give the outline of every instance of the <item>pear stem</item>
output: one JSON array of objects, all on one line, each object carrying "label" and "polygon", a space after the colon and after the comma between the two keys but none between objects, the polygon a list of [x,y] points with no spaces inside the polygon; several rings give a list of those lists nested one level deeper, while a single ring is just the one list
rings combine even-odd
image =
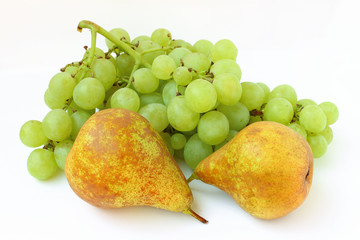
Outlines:
[{"label": "pear stem", "polygon": [[194,171],[193,173],[187,180],[188,183],[192,182],[190,181],[197,179],[195,180],[199,180],[199,178],[195,173]]},{"label": "pear stem", "polygon": [[191,209],[190,208],[186,210],[182,213],[184,213],[192,216],[201,222],[205,224],[209,222],[208,221],[196,213]]}]

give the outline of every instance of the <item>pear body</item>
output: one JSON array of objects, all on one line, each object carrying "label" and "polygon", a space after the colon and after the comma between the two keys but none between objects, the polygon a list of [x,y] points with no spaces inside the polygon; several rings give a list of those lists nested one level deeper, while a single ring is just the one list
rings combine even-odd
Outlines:
[{"label": "pear body", "polygon": [[231,141],[199,163],[194,172],[194,177],[221,189],[230,195],[237,203],[241,207],[250,214],[258,218],[265,219],[272,219],[281,217],[286,215],[298,207],[304,200],[308,194],[312,183],[313,163],[313,155],[310,147],[304,138],[288,127],[278,123],[267,121],[262,121],[251,124],[238,133]]},{"label": "pear body", "polygon": [[92,205],[103,208],[118,208],[132,206],[150,206],[177,212],[187,212],[190,208],[194,198],[182,172],[168,151],[161,137],[145,118],[134,112],[124,109],[112,108],[98,112],[91,116],[81,129],[66,160],[65,173],[69,184],[75,193],[81,198]]}]

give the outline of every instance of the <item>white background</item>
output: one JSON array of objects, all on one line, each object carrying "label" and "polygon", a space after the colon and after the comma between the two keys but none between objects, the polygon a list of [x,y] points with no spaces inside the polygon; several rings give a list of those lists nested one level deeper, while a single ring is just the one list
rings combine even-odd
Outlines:
[{"label": "white background", "polygon": [[[359,117],[360,46],[360,1],[336,0],[310,0],[300,1],[278,0],[257,0],[237,1],[219,0],[147,1],[143,0],[123,1],[68,1],[23,1],[1,1],[0,16],[0,82],[2,111],[0,121],[0,239],[209,239],[360,239],[359,232],[360,200]],[[51,77],[67,63],[80,59],[84,51],[82,47],[90,44],[90,31],[77,32],[76,28],[79,21],[84,19],[92,20],[107,29],[121,27],[127,30],[132,38],[145,34],[150,35],[153,30],[160,27],[168,28],[175,37],[194,43],[204,37],[214,42],[223,38],[231,39],[238,47],[238,61],[243,71],[242,81],[264,82],[272,88],[283,83],[291,84],[297,91],[299,98],[311,98],[318,102],[331,101],[336,103],[340,111],[340,118],[333,127],[334,139],[324,157],[315,160],[313,183],[309,196],[301,206],[289,215],[280,219],[267,221],[256,219],[247,214],[224,193],[200,182],[190,183],[194,196],[194,210],[210,221],[206,226],[186,215],[147,207],[112,210],[97,209],[80,200],[70,189],[62,172],[46,183],[38,181],[27,174],[26,161],[31,149],[22,145],[18,136],[21,125],[27,120],[34,119],[42,120],[48,110],[43,101],[43,94]],[[99,47],[105,47],[103,37],[98,37]],[[182,165],[186,177],[192,172]]]}]

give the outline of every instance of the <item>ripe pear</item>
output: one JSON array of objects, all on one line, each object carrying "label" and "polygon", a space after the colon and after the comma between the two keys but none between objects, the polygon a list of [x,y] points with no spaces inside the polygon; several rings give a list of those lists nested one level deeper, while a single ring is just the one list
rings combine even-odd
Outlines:
[{"label": "ripe pear", "polygon": [[303,137],[293,130],[279,123],[267,121],[262,121],[251,124],[238,133],[231,141],[199,163],[189,180],[198,179],[206,183],[216,186],[230,195],[240,207],[253,216],[263,219],[275,219],[286,215],[298,207],[304,201],[308,194],[312,183],[313,165],[313,157],[311,149],[307,142]]},{"label": "ripe pear", "polygon": [[177,212],[182,212],[190,215],[205,223],[208,222],[190,209],[194,198],[182,172],[168,150],[161,137],[145,118],[134,112],[125,109],[113,108],[100,111],[91,116],[81,129],[66,160],[65,167],[65,173],[69,184],[75,193],[83,200],[97,207],[106,208],[118,208],[132,206],[150,206]]}]

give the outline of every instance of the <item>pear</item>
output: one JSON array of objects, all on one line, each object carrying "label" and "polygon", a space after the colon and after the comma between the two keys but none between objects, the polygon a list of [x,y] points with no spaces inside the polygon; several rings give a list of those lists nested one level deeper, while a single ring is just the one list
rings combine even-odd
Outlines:
[{"label": "pear", "polygon": [[191,215],[204,223],[208,222],[191,209],[193,198],[192,193],[182,172],[169,152],[161,137],[145,118],[134,112],[124,109],[112,108],[100,111],[91,116],[81,129],[66,160],[65,167],[65,173],[69,184],[75,193],[83,200],[97,207],[106,208],[119,208],[131,206],[149,206]]},{"label": "pear", "polygon": [[303,137],[293,130],[279,123],[267,121],[262,121],[251,124],[238,133],[233,139],[217,151],[200,162],[197,166],[189,180],[198,179],[204,182],[215,186],[229,194],[235,200],[237,204],[252,216],[263,219],[275,219],[286,215],[301,205],[307,196],[311,187],[313,170],[313,157],[311,149],[307,142]]}]

